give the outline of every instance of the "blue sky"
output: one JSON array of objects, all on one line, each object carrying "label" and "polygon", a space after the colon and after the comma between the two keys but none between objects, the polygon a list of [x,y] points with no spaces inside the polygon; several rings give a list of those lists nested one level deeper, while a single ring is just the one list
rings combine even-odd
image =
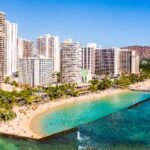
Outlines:
[{"label": "blue sky", "polygon": [[48,33],[60,36],[62,42],[66,38],[71,38],[75,41],[80,42],[84,44],[87,42],[95,42],[105,47],[135,45],[135,44],[142,45],[150,45],[150,0],[0,0],[0,10],[5,12],[9,21],[18,23],[19,29],[19,36],[33,40],[38,36]]}]

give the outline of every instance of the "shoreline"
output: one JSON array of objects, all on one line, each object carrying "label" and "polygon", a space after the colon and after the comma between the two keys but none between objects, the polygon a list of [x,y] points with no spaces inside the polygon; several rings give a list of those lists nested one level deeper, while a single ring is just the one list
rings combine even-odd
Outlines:
[{"label": "shoreline", "polygon": [[[126,92],[131,91],[131,87],[130,88],[130,89],[110,89],[103,91],[98,92],[96,93],[92,93],[84,95],[78,97],[62,98],[55,101],[50,101],[43,104],[39,104],[35,110],[35,104],[28,106],[19,107],[15,106],[13,110],[16,112],[17,116],[14,120],[12,120],[5,122],[1,121],[0,124],[0,134],[7,135],[24,138],[29,139],[41,139],[46,137],[42,135],[35,129],[33,129],[33,124],[37,124],[35,123],[35,119],[39,120],[41,115],[42,116],[46,113],[50,113],[58,109],[62,108],[71,104],[73,105],[75,103],[89,101],[89,100],[92,101],[100,100],[100,98],[107,96],[109,96],[113,94],[117,94]],[[136,88],[137,85],[141,87],[145,87],[143,86],[150,88],[150,80],[146,80],[148,81],[141,82],[131,86],[134,87]]]},{"label": "shoreline", "polygon": [[[53,108],[52,110],[51,108],[46,110],[35,116],[31,119],[30,127],[32,131],[38,135],[42,135],[44,137],[46,136],[43,134],[42,133],[39,123],[43,117],[44,116],[54,112],[58,110],[63,109],[66,107],[68,107],[78,103],[89,102],[100,101],[101,98],[117,94],[129,92],[131,90],[125,89],[108,89],[110,90],[101,91],[103,92],[89,94],[82,96],[77,97],[69,98],[65,100],[60,101],[60,102],[57,106],[57,103]],[[33,122],[35,123],[32,123]],[[52,135],[53,137],[53,134]]]},{"label": "shoreline", "polygon": [[32,109],[34,108],[34,105],[28,106],[19,107],[15,106],[13,110],[16,112],[17,116],[15,119],[5,122],[4,121],[0,122],[0,134],[10,135],[13,136],[13,135],[19,137],[33,139],[41,139],[46,137],[33,131],[31,125],[33,122],[35,117],[38,117],[41,113],[42,115],[45,113],[49,112],[50,110],[53,111],[67,105],[79,102],[90,100],[94,100],[94,101],[102,97],[111,95],[112,94],[116,94],[126,92],[131,90],[125,89],[109,89],[107,90],[96,93],[92,93],[84,95],[77,97],[73,97],[62,99],[61,99],[54,101],[50,101],[43,104],[38,105],[37,109],[36,110]]}]

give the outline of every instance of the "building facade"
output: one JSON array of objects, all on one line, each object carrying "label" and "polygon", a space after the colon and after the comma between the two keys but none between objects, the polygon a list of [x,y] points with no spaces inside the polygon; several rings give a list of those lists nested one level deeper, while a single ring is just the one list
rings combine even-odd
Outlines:
[{"label": "building facade", "polygon": [[91,44],[87,44],[87,46],[82,48],[82,69],[86,71],[88,71],[87,81],[84,82],[87,82],[92,79],[92,78],[95,74],[95,56],[96,44],[92,43]]},{"label": "building facade", "polygon": [[71,82],[78,83],[82,82],[82,74],[81,76],[82,68],[82,49],[80,43],[73,43],[72,40],[65,40],[67,41],[63,41],[65,42],[61,44],[61,81],[64,82]]},{"label": "building facade", "polygon": [[17,24],[9,22],[10,21],[6,21],[6,50],[7,48],[6,53],[6,71],[5,69],[6,73],[6,76],[10,76],[17,72],[17,62],[18,58],[17,47]]},{"label": "building facade", "polygon": [[141,56],[137,55],[136,51],[132,51],[132,68],[131,73],[136,74],[138,74],[140,71],[140,57]]},{"label": "building facade", "polygon": [[2,12],[0,12],[0,82],[1,84],[4,80],[5,76],[6,60],[6,26],[5,22],[6,22],[5,18],[5,14]]},{"label": "building facade", "polygon": [[37,54],[39,55],[43,55],[43,56],[48,58],[52,58],[53,62],[53,72],[60,72],[60,50],[59,37],[57,36],[52,36],[48,34],[47,35],[41,36],[37,38],[37,45],[36,43],[37,49]]},{"label": "building facade", "polygon": [[34,42],[32,41],[21,38],[18,38],[17,41],[18,57],[19,59],[24,58],[32,57],[33,53],[34,46]]},{"label": "building facade", "polygon": [[34,87],[35,86],[41,86],[50,84],[52,81],[52,60],[49,58],[29,57],[31,58],[27,58],[19,59],[19,83],[22,84],[27,84]]},{"label": "building facade", "polygon": [[121,49],[119,53],[120,53],[120,60],[119,65],[120,63],[119,68],[119,72],[122,73],[126,73],[130,74],[132,73],[134,74],[139,73],[139,56],[135,53],[137,52],[129,50],[127,49]]},{"label": "building facade", "polygon": [[136,55],[135,51],[131,51],[127,49],[111,48],[106,49],[102,48],[101,48],[96,49],[95,57],[96,55],[95,62],[95,74],[98,75],[118,75],[123,73],[132,74],[130,73],[136,74],[134,73],[139,73],[139,57],[140,56]]},{"label": "building facade", "polygon": [[96,55],[95,62],[95,74],[98,75],[115,75],[119,74],[119,49],[117,48],[107,48],[109,49],[101,48],[97,48],[96,50],[95,57]]}]

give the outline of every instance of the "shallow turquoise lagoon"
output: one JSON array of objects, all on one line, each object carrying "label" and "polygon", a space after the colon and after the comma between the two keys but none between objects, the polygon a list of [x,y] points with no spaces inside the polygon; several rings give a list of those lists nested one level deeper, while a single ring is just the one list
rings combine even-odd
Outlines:
[{"label": "shallow turquoise lagoon", "polygon": [[[134,108],[130,109],[122,107],[121,110],[111,114],[98,119],[87,124],[83,124],[77,127],[77,131],[73,131],[61,136],[53,138],[48,138],[40,141],[30,140],[17,139],[12,137],[8,137],[0,136],[0,150],[150,150],[150,97],[148,100]],[[133,92],[135,97],[131,96],[132,94],[127,95],[131,98],[133,99],[128,99],[124,100],[124,102],[132,100],[133,104],[137,102],[149,98],[150,94],[141,92],[135,93]],[[120,102],[116,103],[113,107],[118,107]],[[88,117],[91,116],[89,112],[86,116]]]},{"label": "shallow turquoise lagoon", "polygon": [[57,111],[44,115],[40,121],[40,130],[41,128],[43,134],[47,136],[50,135],[63,131],[76,127],[80,126],[80,125],[88,123],[96,120],[100,118],[108,115],[133,105],[144,100],[148,98],[150,98],[150,93],[146,92],[139,92],[132,91],[123,93],[117,94],[115,94],[110,96],[104,97],[99,100],[84,102],[82,102],[67,106],[66,107],[62,109],[58,109]]}]

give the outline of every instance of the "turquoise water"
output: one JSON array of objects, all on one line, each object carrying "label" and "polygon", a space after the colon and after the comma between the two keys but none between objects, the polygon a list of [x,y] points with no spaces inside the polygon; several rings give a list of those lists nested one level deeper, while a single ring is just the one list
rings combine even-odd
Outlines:
[{"label": "turquoise water", "polygon": [[[150,99],[135,108],[129,109],[125,108],[119,111],[104,117],[100,118],[95,121],[85,124],[78,126],[77,130],[61,136],[54,138],[48,138],[40,141],[30,140],[17,139],[12,137],[8,137],[0,136],[0,150],[150,150]],[[140,94],[136,93],[133,99],[139,99],[139,97],[143,97],[142,100],[150,96],[150,94],[141,92]],[[134,104],[137,100],[133,101]],[[88,112],[87,117],[90,115]]]},{"label": "turquoise water", "polygon": [[106,117],[100,119],[89,124],[84,125],[80,126],[78,130],[80,134],[79,143],[78,147],[82,149],[107,150],[150,150],[150,99],[146,102],[135,108],[131,109],[125,109],[116,113],[110,115]]},{"label": "turquoise water", "polygon": [[150,98],[150,93],[146,92],[140,92],[130,91],[132,92],[128,92],[119,94],[115,94],[110,96],[104,97],[99,100],[94,101],[82,102],[74,104],[71,106],[66,106],[65,108],[59,109],[56,111],[43,116],[43,117],[40,121],[40,130],[41,128],[43,134],[47,136],[50,135],[63,131],[76,127],[80,125],[88,123],[96,120],[100,118],[108,115],[133,105],[144,100],[145,99]]}]

